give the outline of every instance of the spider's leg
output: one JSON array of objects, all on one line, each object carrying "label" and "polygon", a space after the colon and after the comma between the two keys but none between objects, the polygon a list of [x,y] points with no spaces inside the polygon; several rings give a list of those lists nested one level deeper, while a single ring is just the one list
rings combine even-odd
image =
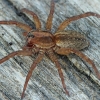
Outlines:
[{"label": "spider's leg", "polygon": [[59,60],[54,59],[56,60],[54,61],[56,66],[58,70],[59,75],[61,79],[62,84],[66,94],[69,96],[70,96],[68,91],[67,91],[64,79],[63,73],[60,65],[58,61]]},{"label": "spider's leg", "polygon": [[34,22],[36,26],[36,29],[39,30],[41,29],[41,23],[37,15],[33,12],[25,8],[24,7],[21,11],[26,13],[32,15]]},{"label": "spider's leg", "polygon": [[32,73],[36,66],[42,59],[44,55],[44,53],[39,53],[37,57],[31,66],[31,67],[26,77],[26,78],[23,90],[21,97],[21,99],[23,99],[26,88],[29,80],[32,75]]},{"label": "spider's leg", "polygon": [[67,52],[67,54],[74,53],[75,54],[90,64],[94,70],[99,80],[100,78],[100,74],[98,70],[95,65],[91,59],[81,52],[77,50],[69,48],[62,48],[56,51],[58,54],[66,55]]},{"label": "spider's leg", "polygon": [[70,96],[68,91],[67,91],[64,79],[64,76],[60,65],[54,53],[52,52],[54,51],[50,51],[49,50],[48,55],[50,58],[55,64],[58,70],[59,75],[61,79],[62,85],[64,89],[66,94],[69,96]]},{"label": "spider's leg", "polygon": [[17,25],[15,26],[19,27],[28,32],[32,30],[33,29],[29,26],[23,23],[15,21],[9,20],[11,21],[0,21],[0,24],[11,25]]},{"label": "spider's leg", "polygon": [[33,52],[30,50],[31,51],[25,50],[21,50],[13,52],[1,59],[0,60],[0,64],[13,57],[16,55],[20,55],[27,56],[32,55]]},{"label": "spider's leg", "polygon": [[54,10],[55,5],[54,0],[51,0],[51,4],[49,16],[48,16],[46,24],[46,30],[50,31],[52,26],[52,22]]},{"label": "spider's leg", "polygon": [[58,31],[62,31],[63,30],[73,21],[83,18],[90,16],[94,16],[98,18],[100,18],[100,15],[96,13],[90,12],[89,12],[75,16],[71,17],[67,19],[59,25],[58,29],[56,30]]}]

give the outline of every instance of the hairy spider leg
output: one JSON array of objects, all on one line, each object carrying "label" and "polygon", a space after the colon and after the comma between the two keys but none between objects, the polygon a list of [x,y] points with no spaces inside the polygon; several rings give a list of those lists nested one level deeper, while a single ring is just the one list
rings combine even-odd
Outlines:
[{"label": "hairy spider leg", "polygon": [[60,65],[58,61],[58,60],[55,59],[54,62],[58,70],[59,75],[61,79],[62,85],[64,89],[66,94],[69,96],[70,96],[68,91],[67,91],[64,79],[64,76]]},{"label": "hairy spider leg", "polygon": [[54,12],[54,9],[55,5],[54,0],[51,0],[50,12],[48,17],[47,20],[46,25],[46,29],[47,31],[51,31],[52,23],[53,16]]},{"label": "hairy spider leg", "polygon": [[90,16],[94,16],[98,18],[100,18],[100,15],[96,13],[90,12],[89,12],[75,16],[69,18],[62,22],[59,26],[57,30],[58,31],[62,31],[63,30],[73,21],[83,18]]},{"label": "hairy spider leg", "polygon": [[64,89],[66,94],[69,96],[70,96],[68,91],[67,91],[64,79],[64,76],[60,65],[54,53],[53,54],[53,50],[47,52],[49,57],[50,57],[51,61],[53,61],[54,62],[56,66],[61,80],[63,88]]},{"label": "hairy spider leg", "polygon": [[16,55],[18,56],[19,55],[28,56],[33,54],[34,53],[30,50],[31,51],[25,50],[18,50],[20,51],[16,51],[11,53],[4,57],[5,58],[0,59],[0,64],[13,57]]},{"label": "hairy spider leg", "polygon": [[100,74],[98,70],[95,65],[91,59],[81,52],[77,50],[70,48],[61,48],[56,51],[58,54],[67,55],[71,53],[73,53],[80,57],[80,58],[84,60],[90,64],[94,70],[99,80],[100,78]]},{"label": "hairy spider leg", "polygon": [[41,61],[44,55],[44,53],[43,52],[39,52],[38,56],[37,57],[34,61],[30,68],[30,69],[26,77],[26,78],[23,90],[21,97],[21,99],[23,99],[26,88],[29,80],[32,75],[33,70],[35,69],[37,64]]},{"label": "hairy spider leg", "polygon": [[31,31],[33,29],[31,27],[23,23],[15,21],[9,20],[11,21],[0,21],[0,24],[11,25],[17,25],[15,26],[19,27],[27,32]]},{"label": "hairy spider leg", "polygon": [[34,22],[36,26],[36,30],[40,30],[41,28],[41,23],[37,15],[33,12],[25,8],[21,9],[21,11],[26,13],[32,15]]}]

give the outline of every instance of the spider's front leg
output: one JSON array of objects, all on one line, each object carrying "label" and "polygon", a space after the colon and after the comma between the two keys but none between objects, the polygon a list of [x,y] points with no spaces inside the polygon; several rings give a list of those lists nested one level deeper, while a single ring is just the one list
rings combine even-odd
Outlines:
[{"label": "spider's front leg", "polygon": [[33,29],[31,27],[23,23],[15,21],[9,20],[11,21],[0,21],[0,24],[7,25],[17,25],[15,26],[19,27],[27,32],[31,31]]},{"label": "spider's front leg", "polygon": [[59,48],[61,49],[57,49],[56,52],[59,54],[63,55],[67,55],[73,53],[75,54],[90,64],[94,70],[99,80],[100,78],[100,74],[98,70],[92,60],[81,52],[77,50],[70,48]]},{"label": "spider's front leg", "polygon": [[55,5],[54,0],[51,0],[51,4],[49,16],[48,16],[46,24],[46,30],[51,31],[52,23],[53,16],[54,12]]},{"label": "spider's front leg", "polygon": [[33,53],[30,49],[29,51],[27,50],[21,50],[13,52],[1,59],[0,60],[0,64],[6,61],[7,60],[8,60],[13,57],[17,55],[18,56],[19,55],[28,56],[33,54]]},{"label": "spider's front leg", "polygon": [[21,99],[23,99],[26,88],[30,78],[32,75],[33,70],[35,69],[37,64],[41,61],[44,55],[44,52],[39,52],[38,56],[37,57],[34,61],[30,68],[30,69],[26,77],[25,83],[23,89],[22,96],[21,94]]},{"label": "spider's front leg", "polygon": [[40,30],[41,28],[41,23],[38,17],[34,12],[29,10],[25,8],[24,8],[22,9],[21,10],[21,11],[26,13],[32,15],[34,22],[36,26],[36,30]]}]

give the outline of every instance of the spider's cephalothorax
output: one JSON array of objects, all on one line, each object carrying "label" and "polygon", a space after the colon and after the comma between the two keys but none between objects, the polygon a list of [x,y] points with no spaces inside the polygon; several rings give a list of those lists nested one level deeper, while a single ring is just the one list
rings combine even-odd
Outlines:
[{"label": "spider's cephalothorax", "polygon": [[15,25],[25,30],[25,32],[24,36],[26,36],[26,44],[23,48],[23,49],[9,54],[9,55],[1,59],[0,60],[0,64],[4,62],[10,58],[15,56],[16,55],[20,55],[29,56],[33,54],[38,53],[38,54],[37,58],[36,58],[31,66],[29,71],[26,77],[26,79],[23,90],[21,98],[23,98],[24,94],[25,91],[29,80],[32,74],[32,73],[36,66],[42,59],[45,54],[54,62],[56,67],[57,67],[59,75],[61,79],[62,85],[67,95],[69,95],[69,93],[66,88],[66,86],[64,80],[63,74],[61,68],[61,67],[57,59],[56,54],[65,55],[69,55],[67,54],[73,53],[75,54],[91,65],[95,72],[99,80],[100,78],[100,74],[97,69],[92,60],[85,55],[81,52],[79,50],[83,49],[89,45],[89,43],[84,35],[81,34],[77,32],[73,31],[64,31],[65,27],[69,25],[72,21],[78,20],[78,19],[90,16],[95,16],[99,18],[100,18],[100,15],[92,12],[88,12],[83,14],[71,17],[66,20],[60,24],[58,28],[55,33],[56,34],[51,34],[52,19],[53,17],[54,9],[55,5],[54,0],[51,0],[51,6],[50,13],[47,20],[46,25],[46,31],[41,31],[41,24],[39,19],[37,15],[33,12],[24,8],[21,11],[29,14],[32,15],[33,18],[36,26],[36,30],[34,30],[29,26],[25,24],[15,21],[0,21],[0,24],[13,25]]},{"label": "spider's cephalothorax", "polygon": [[46,49],[48,49],[54,46],[55,46],[54,36],[51,34],[47,32],[33,32],[29,34],[27,40],[28,45],[27,43],[27,45],[35,46],[34,45],[39,48]]}]

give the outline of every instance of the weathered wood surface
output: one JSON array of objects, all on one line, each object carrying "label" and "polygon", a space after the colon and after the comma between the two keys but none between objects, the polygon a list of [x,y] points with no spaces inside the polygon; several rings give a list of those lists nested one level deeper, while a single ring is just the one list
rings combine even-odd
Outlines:
[{"label": "weathered wood surface", "polygon": [[[75,55],[71,55],[67,57],[65,56],[58,56],[60,62],[63,70],[66,86],[69,91],[70,95],[70,97],[67,96],[64,92],[61,82],[54,64],[47,58],[45,57],[42,61],[42,62],[38,64],[37,68],[34,71],[30,81],[29,82],[24,100],[100,100],[100,81],[96,78],[94,73],[89,73],[89,71],[82,61],[77,57]],[[19,56],[21,57],[15,57],[11,59],[0,65],[0,100],[20,100],[20,95],[21,95],[25,79],[26,76],[31,65],[35,58],[35,56],[29,57],[25,57]],[[21,8],[26,8],[33,11],[38,15],[42,22],[43,28],[44,29],[45,22],[50,10],[50,0],[0,0],[0,20],[14,20],[18,21],[32,25],[35,25],[24,16],[19,16],[19,12]],[[85,54],[93,60],[99,71],[100,73],[100,18],[90,17],[73,22],[66,28],[69,30],[73,30],[84,33],[85,34],[90,42],[90,47],[82,52]],[[67,18],[73,16],[89,11],[100,13],[100,1],[98,0],[86,0],[56,0],[56,4],[54,17],[53,22],[53,32],[55,31],[59,24],[60,23]],[[19,50],[25,43],[24,38],[22,35],[23,30],[20,29],[14,26],[12,26],[0,25],[0,58],[2,58],[11,52]],[[28,18],[32,19],[29,15]],[[90,69],[92,67],[88,65]],[[90,78],[87,76],[90,74]],[[69,57],[70,61],[68,59]]]}]

